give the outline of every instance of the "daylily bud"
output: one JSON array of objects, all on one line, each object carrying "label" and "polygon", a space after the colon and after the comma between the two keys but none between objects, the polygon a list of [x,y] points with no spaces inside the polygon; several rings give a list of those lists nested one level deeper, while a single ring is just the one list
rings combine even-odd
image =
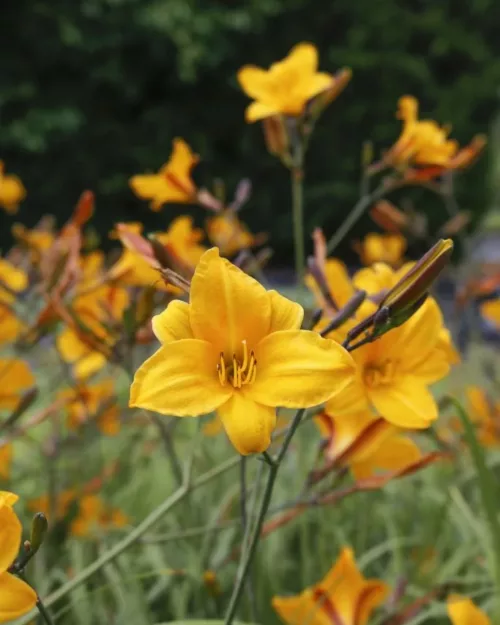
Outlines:
[{"label": "daylily bud", "polygon": [[203,573],[203,579],[205,586],[210,594],[213,596],[217,596],[221,594],[221,590],[220,585],[215,572],[211,570],[208,570]]},{"label": "daylily bud", "polygon": [[46,516],[42,513],[38,511],[33,518],[31,527],[30,542],[30,550],[32,554],[36,553],[42,544],[46,535],[48,528],[48,522]]},{"label": "daylily bud", "polygon": [[287,160],[290,159],[289,149],[290,141],[286,124],[282,116],[277,115],[271,117],[265,118],[262,122],[266,146],[270,154],[278,157],[283,160]]}]

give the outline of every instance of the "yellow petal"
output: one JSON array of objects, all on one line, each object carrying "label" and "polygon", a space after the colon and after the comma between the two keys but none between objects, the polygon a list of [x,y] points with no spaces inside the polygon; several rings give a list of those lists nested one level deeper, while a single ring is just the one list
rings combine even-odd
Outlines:
[{"label": "yellow petal", "polygon": [[304,87],[304,91],[306,99],[310,99],[322,92],[327,90],[333,85],[334,81],[333,77],[329,74],[325,73],[318,73],[313,76],[308,78]]},{"label": "yellow petal", "polygon": [[[14,312],[11,312],[7,306],[0,305],[0,344],[14,341],[19,335],[25,326],[17,317]],[[2,297],[1,288],[0,290],[0,298]]]},{"label": "yellow petal", "polygon": [[4,479],[8,479],[10,474],[10,468],[12,459],[12,455],[13,449],[11,444],[4,444],[0,446],[0,478]]},{"label": "yellow petal", "polygon": [[18,555],[21,541],[22,529],[20,522],[12,508],[8,505],[1,505],[0,510],[0,572],[6,571],[11,565]]},{"label": "yellow petal", "polygon": [[268,292],[271,302],[271,322],[269,331],[270,333],[283,330],[299,330],[302,323],[304,315],[302,306],[286,298],[274,290]]},{"label": "yellow petal", "polygon": [[303,42],[294,46],[285,60],[289,64],[296,66],[299,71],[304,74],[316,72],[318,65],[318,52],[316,48],[313,44],[307,42]]},{"label": "yellow petal", "polygon": [[254,400],[268,406],[280,406],[294,408],[315,406],[325,401],[344,388],[352,380],[355,370],[354,362],[348,352],[337,343],[328,339],[324,339],[314,332],[301,330],[278,331],[267,336],[256,346],[257,373],[255,383],[249,386],[249,392]]},{"label": "yellow petal", "polygon": [[36,603],[37,597],[35,592],[28,584],[16,577],[8,573],[2,573],[0,576],[0,622],[10,621],[24,614],[34,608]]},{"label": "yellow petal", "polygon": [[248,123],[250,123],[281,113],[278,107],[266,104],[259,102],[252,102],[246,109],[245,114],[245,118]]},{"label": "yellow petal", "polygon": [[251,65],[247,65],[240,69],[237,74],[237,79],[244,92],[250,97],[259,100],[264,93],[267,93],[269,86],[269,76],[267,71],[258,67]]},{"label": "yellow petal", "polygon": [[107,361],[106,357],[99,352],[89,350],[86,355],[75,363],[74,364],[74,373],[76,378],[80,380],[88,378],[102,369],[106,365]]},{"label": "yellow petal", "polygon": [[0,507],[5,506],[12,507],[19,499],[18,495],[8,491],[0,491]]},{"label": "yellow petal", "polygon": [[0,280],[10,289],[17,292],[23,291],[28,285],[28,278],[26,274],[23,270],[16,267],[4,259],[0,259]]},{"label": "yellow petal", "polygon": [[469,406],[471,410],[472,414],[471,416],[474,421],[482,421],[487,422],[492,420],[494,416],[493,413],[492,406],[485,391],[481,388],[477,386],[468,386],[466,389],[466,394]]},{"label": "yellow petal", "polygon": [[[360,414],[369,410],[369,402],[359,372],[358,372],[343,389],[328,400],[325,409],[328,414],[338,418],[344,417],[348,418],[352,414]],[[358,349],[354,353],[355,357]]]},{"label": "yellow petal", "polygon": [[152,174],[150,175],[136,175],[131,178],[129,182],[130,186],[135,194],[142,199],[152,199],[160,195],[164,192],[166,184],[164,178],[157,174]]},{"label": "yellow petal", "polygon": [[480,609],[468,598],[453,594],[447,598],[447,607],[448,613],[453,625],[491,625],[491,621],[484,612]]},{"label": "yellow petal", "polygon": [[179,416],[198,416],[215,410],[231,396],[233,390],[230,385],[222,386],[219,381],[216,368],[219,353],[214,353],[212,346],[204,341],[193,339],[183,339],[163,346],[137,369],[130,391],[130,406],[143,408],[165,414]]},{"label": "yellow petal", "polygon": [[273,607],[283,621],[289,625],[332,625],[332,622],[327,613],[322,608],[320,603],[315,598],[311,589],[307,589],[297,596],[285,597],[274,596],[272,600]]},{"label": "yellow petal", "polygon": [[438,417],[438,410],[436,402],[429,390],[416,376],[407,375],[403,377],[396,378],[389,384],[367,389],[367,393],[376,410],[385,418],[393,424],[403,428],[410,428],[421,429],[426,428]]},{"label": "yellow petal", "polygon": [[338,560],[317,587],[323,591],[329,598],[342,623],[365,625],[372,611],[383,602],[388,593],[389,588],[386,584],[377,580],[366,580],[357,567],[352,550],[344,547]]},{"label": "yellow petal", "polygon": [[246,339],[249,350],[254,349],[257,344],[269,331],[271,320],[271,299],[263,286],[225,259],[220,258],[218,248],[212,248],[203,254],[197,266],[191,283],[190,300],[190,324],[195,337],[210,342],[214,347],[215,353],[223,352],[229,359],[233,353],[239,358],[242,353],[242,341]]},{"label": "yellow petal", "polygon": [[21,393],[35,385],[35,379],[27,363],[18,359],[6,359],[0,359],[0,408],[11,409],[15,407],[19,401]]},{"label": "yellow petal", "polygon": [[153,332],[160,342],[164,344],[176,340],[188,338],[193,338],[189,320],[189,305],[185,302],[178,300],[174,300],[168,304],[167,308],[160,314],[153,316],[152,321]]},{"label": "yellow petal", "polygon": [[422,453],[416,444],[410,439],[404,436],[392,436],[384,441],[358,464],[352,464],[352,470],[354,475],[358,480],[373,476],[379,470],[383,470],[391,472],[397,472],[416,462],[422,457]]},{"label": "yellow petal", "polygon": [[249,398],[248,394],[240,390],[234,393],[231,398],[217,409],[217,413],[231,442],[237,451],[243,455],[262,452],[268,448],[271,442],[271,436],[276,424],[276,409],[261,405]]}]

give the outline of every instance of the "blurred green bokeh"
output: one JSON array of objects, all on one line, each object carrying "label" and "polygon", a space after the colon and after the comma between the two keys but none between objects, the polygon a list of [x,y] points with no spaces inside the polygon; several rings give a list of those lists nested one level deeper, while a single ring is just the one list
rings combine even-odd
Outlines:
[{"label": "blurred green bokeh", "polygon": [[[408,92],[421,100],[422,114],[453,124],[453,135],[464,144],[477,132],[488,132],[496,112],[500,80],[499,7],[496,0],[335,0],[252,0],[246,3],[229,0],[21,0],[3,6],[0,66],[0,155],[9,170],[21,176],[30,193],[17,218],[32,226],[43,213],[54,213],[64,222],[82,189],[94,189],[99,203],[95,223],[103,236],[116,220],[142,219],[150,229],[161,229],[178,209],[167,207],[157,216],[131,194],[126,181],[132,174],[155,170],[168,159],[172,137],[184,136],[204,159],[195,172],[198,182],[209,185],[217,175],[225,180],[230,194],[241,177],[248,176],[254,184],[254,195],[243,216],[253,229],[270,231],[276,264],[286,264],[292,251],[288,178],[280,164],[266,153],[259,125],[246,126],[242,115],[248,100],[240,91],[234,77],[239,67],[247,62],[265,66],[283,57],[296,42],[310,40],[320,48],[321,70],[330,71],[349,65],[355,74],[349,87],[324,115],[313,139],[307,161],[306,226],[320,225],[332,233],[357,198],[361,144],[369,137],[378,153],[398,136],[399,125],[394,116],[398,97]],[[460,179],[457,195],[462,205],[478,218],[489,202],[487,155]],[[430,194],[418,193],[412,196],[437,224],[445,220],[443,209]],[[367,217],[354,234],[359,235],[371,226]],[[2,248],[8,243],[6,226],[0,234]],[[202,208],[191,211],[202,221]],[[15,219],[2,216],[7,226]]]}]

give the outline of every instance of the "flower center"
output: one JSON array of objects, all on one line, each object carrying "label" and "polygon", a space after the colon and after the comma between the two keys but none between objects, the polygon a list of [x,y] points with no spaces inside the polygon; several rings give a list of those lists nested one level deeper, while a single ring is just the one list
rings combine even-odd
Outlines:
[{"label": "flower center", "polygon": [[220,360],[216,367],[220,383],[223,387],[228,381],[235,388],[240,388],[244,385],[253,383],[256,378],[256,369],[257,363],[253,350],[248,355],[248,349],[246,340],[242,340],[243,350],[242,361],[238,360],[235,354],[232,355],[232,360],[226,361],[223,351],[220,354]]},{"label": "flower center", "polygon": [[388,384],[392,381],[394,375],[396,362],[388,360],[383,362],[374,364],[370,364],[365,367],[363,376],[366,387],[375,388],[383,385]]}]

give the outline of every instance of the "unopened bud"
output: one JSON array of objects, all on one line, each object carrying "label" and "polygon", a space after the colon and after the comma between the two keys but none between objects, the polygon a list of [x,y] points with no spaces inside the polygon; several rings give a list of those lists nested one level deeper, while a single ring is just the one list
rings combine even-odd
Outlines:
[{"label": "unopened bud", "polygon": [[31,527],[30,544],[31,552],[36,553],[42,544],[45,538],[48,528],[48,522],[46,516],[42,513],[38,511],[33,518]]},{"label": "unopened bud", "polygon": [[276,115],[264,119],[262,122],[266,147],[271,155],[276,156],[285,161],[290,159],[289,149],[290,141],[286,124],[282,116]]}]

